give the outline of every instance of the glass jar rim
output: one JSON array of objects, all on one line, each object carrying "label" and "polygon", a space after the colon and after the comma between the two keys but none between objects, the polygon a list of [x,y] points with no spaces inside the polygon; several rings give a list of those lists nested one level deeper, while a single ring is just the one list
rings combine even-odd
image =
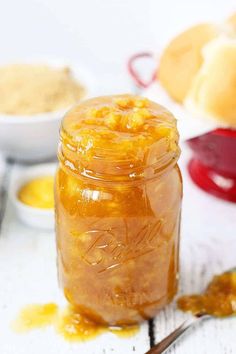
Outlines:
[{"label": "glass jar rim", "polygon": [[[90,169],[86,169],[81,162],[79,163],[77,159],[78,166],[76,166],[74,162],[66,158],[65,154],[63,152],[62,145],[60,142],[58,150],[58,158],[60,163],[63,167],[67,171],[76,177],[93,182],[105,182],[111,184],[125,184],[123,183],[132,184],[143,183],[143,181],[148,181],[165,175],[177,164],[181,151],[179,145],[176,150],[170,154],[160,157],[154,164],[129,169],[127,168],[122,170],[126,172],[122,174],[108,173],[100,173]],[[103,159],[99,161],[102,163]]]},{"label": "glass jar rim", "polygon": [[[60,144],[58,156],[60,161],[72,171],[84,177],[96,180],[117,181],[129,181],[138,180],[163,173],[176,163],[180,154],[180,150],[178,144],[179,135],[177,130],[175,117],[165,108],[154,102],[138,96],[128,95],[120,95],[95,98],[83,102],[67,113],[62,122],[60,133]],[[111,128],[107,123],[107,113],[109,118],[110,113],[114,119],[113,114],[118,114],[118,120],[120,125]],[[136,131],[133,126],[141,113],[149,115],[145,119],[141,115],[142,123]],[[116,100],[131,100],[131,105],[126,108],[120,107]],[[145,105],[144,112],[135,105],[140,103]],[[102,111],[102,115],[98,117],[93,115],[95,109],[95,114]]]}]

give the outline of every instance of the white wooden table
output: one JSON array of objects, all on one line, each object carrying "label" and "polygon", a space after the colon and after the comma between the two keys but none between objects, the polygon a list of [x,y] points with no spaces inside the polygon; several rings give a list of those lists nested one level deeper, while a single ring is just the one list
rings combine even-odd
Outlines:
[{"label": "white wooden table", "polygon": [[[65,303],[57,284],[55,253],[54,233],[45,232],[25,226],[16,218],[9,199],[9,191],[14,179],[22,168],[27,168],[13,164],[0,164],[0,354],[7,354],[99,354],[144,354],[153,344],[161,339],[189,316],[176,309],[175,303],[166,308],[152,321],[143,324],[139,333],[132,338],[122,339],[110,333],[106,333],[92,341],[80,343],[68,343],[54,333],[53,329],[37,330],[23,334],[14,334],[9,325],[23,305],[34,303],[46,303],[52,301],[62,305]],[[181,251],[181,266],[180,293],[201,292],[214,274],[221,272],[236,265],[236,205],[219,200],[201,191],[191,182],[185,168],[188,152],[184,151],[182,156],[181,165],[184,178],[184,191]],[[222,320],[218,319],[209,320],[197,326],[192,330],[176,345],[167,353],[178,354],[236,354],[236,318]]]}]

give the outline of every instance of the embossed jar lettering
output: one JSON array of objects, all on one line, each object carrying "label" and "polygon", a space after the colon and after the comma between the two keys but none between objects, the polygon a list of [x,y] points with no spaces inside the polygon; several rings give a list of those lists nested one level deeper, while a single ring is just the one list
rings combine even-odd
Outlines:
[{"label": "embossed jar lettering", "polygon": [[81,313],[98,322],[113,325],[124,325],[136,323],[154,316],[158,310],[171,301],[177,290],[180,216],[182,193],[182,181],[177,162],[179,156],[178,137],[175,118],[161,106],[140,97],[125,95],[97,98],[84,102],[67,114],[63,121],[61,132],[61,144],[59,148],[59,167],[56,178],[56,202],[58,269],[60,283],[69,302]]}]

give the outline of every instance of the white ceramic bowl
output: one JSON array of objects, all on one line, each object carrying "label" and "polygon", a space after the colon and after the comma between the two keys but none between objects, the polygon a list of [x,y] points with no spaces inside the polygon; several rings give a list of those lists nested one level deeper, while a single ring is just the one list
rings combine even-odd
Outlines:
[{"label": "white ceramic bowl", "polygon": [[32,207],[25,204],[18,199],[18,193],[21,187],[31,180],[39,177],[51,175],[55,175],[57,165],[54,163],[49,163],[47,164],[40,164],[36,166],[24,168],[17,174],[15,176],[14,180],[11,185],[10,194],[10,198],[15,210],[18,217],[23,223],[29,226],[47,230],[53,230],[55,222],[54,219],[54,209],[44,209]]},{"label": "white ceramic bowl", "polygon": [[[49,113],[45,113],[26,116],[8,115],[0,114],[0,151],[4,157],[23,162],[36,162],[48,160],[56,156],[57,146],[59,138],[59,129],[62,117],[72,107],[67,107],[66,109]],[[95,95],[95,84],[92,75],[85,69],[81,67],[76,67],[70,63],[66,63],[61,61],[31,60],[30,64],[42,63],[54,67],[58,67],[69,66],[74,77],[85,87],[86,91],[84,99]]]}]

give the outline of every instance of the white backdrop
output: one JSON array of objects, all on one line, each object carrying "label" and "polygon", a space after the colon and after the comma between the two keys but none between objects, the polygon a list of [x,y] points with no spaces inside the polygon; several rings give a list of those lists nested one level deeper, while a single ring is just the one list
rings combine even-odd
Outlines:
[{"label": "white backdrop", "polygon": [[126,88],[125,67],[126,58],[134,52],[142,50],[156,50],[179,30],[183,29],[187,26],[199,21],[213,20],[220,21],[229,15],[232,11],[236,11],[236,0],[230,0],[171,0],[55,0],[1,0],[0,15],[0,40],[1,46],[0,61],[16,60],[32,57],[45,57],[71,59],[86,65],[98,75],[104,87],[116,87],[118,91]]},{"label": "white backdrop", "polygon": [[[68,60],[89,68],[99,80],[101,92],[119,91],[128,91],[129,87],[125,65],[128,57],[136,51],[145,50],[158,51],[172,35],[195,22],[204,21],[220,21],[236,9],[236,0],[65,0],[0,0],[0,62],[13,61],[44,57]],[[56,283],[56,266],[54,258],[55,249],[53,236],[24,226],[16,217],[8,200],[1,231],[0,282],[0,335],[0,354],[35,354],[48,353],[52,354],[85,353],[90,354],[115,353],[132,353],[135,344],[137,354],[143,353],[149,348],[148,327],[145,323],[137,337],[124,340],[108,336],[100,337],[95,341],[72,345],[54,335],[50,327],[45,331],[34,331],[24,336],[17,336],[10,330],[9,323],[24,304],[46,302],[52,299],[60,303],[61,296]],[[190,180],[185,167],[188,157],[184,148],[181,166],[184,174],[185,188],[183,215],[181,258],[182,265],[181,286],[183,292],[201,291],[206,285],[212,275],[234,266],[236,250],[235,239],[235,205],[214,198],[197,188]],[[236,353],[235,331],[235,319],[228,319],[208,322],[178,343],[171,353],[192,354],[209,354]],[[156,317],[154,330],[157,342],[187,318],[183,313],[175,311],[173,304]],[[11,189],[18,170],[24,167],[14,166],[8,176]],[[0,160],[0,185],[3,167]],[[3,270],[7,263],[7,272]]]}]

